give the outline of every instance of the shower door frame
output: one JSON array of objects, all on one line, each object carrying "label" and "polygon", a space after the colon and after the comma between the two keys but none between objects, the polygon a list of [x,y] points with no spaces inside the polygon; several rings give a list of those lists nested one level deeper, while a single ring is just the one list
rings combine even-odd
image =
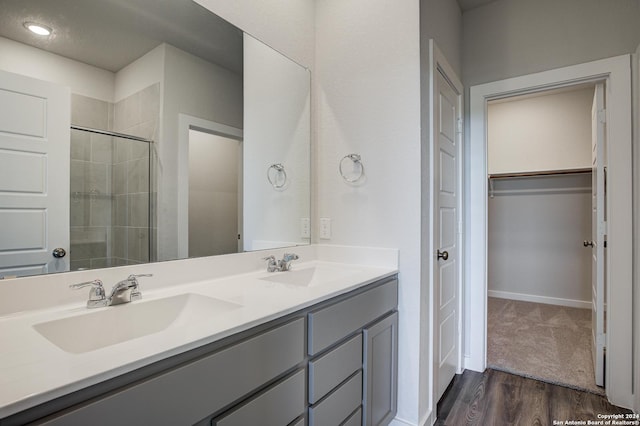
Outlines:
[{"label": "shower door frame", "polygon": [[148,198],[148,213],[147,222],[148,236],[147,240],[148,248],[148,256],[147,263],[154,261],[152,254],[152,241],[155,241],[152,237],[152,211],[151,206],[152,184],[152,162],[151,147],[154,143],[153,140],[133,135],[112,131],[71,124],[70,127],[71,130],[75,130],[112,137],[139,142],[147,143],[149,145],[148,166],[148,186],[147,191],[149,195]]}]

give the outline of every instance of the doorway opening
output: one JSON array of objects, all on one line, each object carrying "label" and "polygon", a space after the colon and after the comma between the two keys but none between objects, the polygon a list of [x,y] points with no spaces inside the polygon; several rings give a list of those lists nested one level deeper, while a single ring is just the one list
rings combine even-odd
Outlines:
[{"label": "doorway opening", "polygon": [[242,252],[241,228],[242,224],[242,142],[239,140],[190,128],[189,133],[188,233],[188,257],[198,257]]},{"label": "doorway opening", "polygon": [[598,341],[606,340],[607,356],[604,378],[607,398],[614,404],[624,407],[633,406],[632,373],[633,360],[631,307],[632,295],[632,222],[632,182],[630,54],[470,87],[470,124],[468,152],[468,178],[466,182],[467,206],[465,213],[466,224],[465,287],[466,312],[465,327],[465,367],[477,371],[485,371],[487,363],[488,245],[488,202],[490,189],[487,166],[487,102],[522,94],[530,94],[587,83],[606,82],[607,109],[601,113],[607,118],[603,131],[607,141],[606,158],[609,166],[606,171],[607,189],[607,220],[605,228],[607,245],[606,268],[606,299],[608,307],[605,338]]},{"label": "doorway opening", "polygon": [[[592,252],[596,248],[586,243],[598,239],[592,235],[592,212],[597,206],[592,206],[595,157],[594,143],[598,126],[593,126],[592,119],[598,120],[598,105],[594,106],[596,83],[588,83],[489,101],[487,105],[487,167],[489,183],[488,206],[488,262],[487,367],[604,395],[602,376],[596,379],[596,363],[605,361],[593,355],[597,328],[592,326],[592,306],[597,306],[596,296],[592,290]],[[605,313],[594,311],[594,316]]]},{"label": "doorway opening", "polygon": [[243,252],[243,130],[185,114],[179,114],[178,136],[179,134],[177,183],[178,191],[177,215],[178,235],[178,254],[180,258]]}]

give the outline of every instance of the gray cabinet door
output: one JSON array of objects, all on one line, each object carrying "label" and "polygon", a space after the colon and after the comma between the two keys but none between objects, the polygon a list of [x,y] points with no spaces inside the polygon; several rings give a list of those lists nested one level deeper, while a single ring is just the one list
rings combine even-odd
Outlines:
[{"label": "gray cabinet door", "polygon": [[398,314],[395,312],[364,330],[364,381],[363,385],[364,395],[363,425],[369,426],[388,425],[395,415],[397,406],[397,356],[398,334]]}]

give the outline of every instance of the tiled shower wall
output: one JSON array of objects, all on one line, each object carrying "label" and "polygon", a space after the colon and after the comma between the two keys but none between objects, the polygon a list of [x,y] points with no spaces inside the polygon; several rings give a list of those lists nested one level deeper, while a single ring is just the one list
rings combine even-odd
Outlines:
[{"label": "tiled shower wall", "polygon": [[[118,139],[115,143],[113,170],[113,192],[115,200],[112,213],[113,223],[112,234],[114,258],[122,264],[146,263],[155,259],[154,241],[155,230],[151,222],[150,206],[155,205],[155,192],[150,192],[151,182],[150,157],[154,148],[147,143]],[[116,103],[114,107],[113,131],[141,137],[146,139],[157,140],[160,106],[160,83],[150,86]],[[151,207],[151,212],[156,210]]]},{"label": "tiled shower wall", "polygon": [[[71,269],[96,268],[141,263],[145,263],[155,258],[155,250],[149,250],[152,234],[149,230],[150,212],[150,198],[155,199],[150,192],[150,155],[153,148],[148,143],[72,130],[71,141]],[[156,140],[159,117],[159,84],[155,84],[115,104],[78,95],[72,95],[72,124],[81,126],[114,131]]]},{"label": "tiled shower wall", "polygon": [[[110,252],[111,203],[112,143],[111,137],[75,130],[71,130],[70,211],[71,270],[106,267],[111,265]],[[72,107],[71,118],[72,124],[81,126],[109,130],[113,117],[113,108],[110,103],[73,94],[71,103]]]}]

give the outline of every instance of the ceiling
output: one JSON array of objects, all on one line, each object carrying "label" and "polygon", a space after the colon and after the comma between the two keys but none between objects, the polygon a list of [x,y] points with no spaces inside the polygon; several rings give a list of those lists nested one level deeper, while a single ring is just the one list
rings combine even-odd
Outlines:
[{"label": "ceiling", "polygon": [[[242,31],[190,0],[102,0],[98,1],[80,0],[0,0],[0,36],[49,51],[59,55],[114,72],[118,71],[160,44],[165,42],[206,60],[237,72],[242,72]],[[51,27],[54,34],[43,38],[31,34],[23,25],[24,21],[34,21]]]},{"label": "ceiling", "polygon": [[463,13],[469,10],[474,9],[478,7],[480,7],[495,1],[497,0],[457,0],[458,4],[460,7]]}]

